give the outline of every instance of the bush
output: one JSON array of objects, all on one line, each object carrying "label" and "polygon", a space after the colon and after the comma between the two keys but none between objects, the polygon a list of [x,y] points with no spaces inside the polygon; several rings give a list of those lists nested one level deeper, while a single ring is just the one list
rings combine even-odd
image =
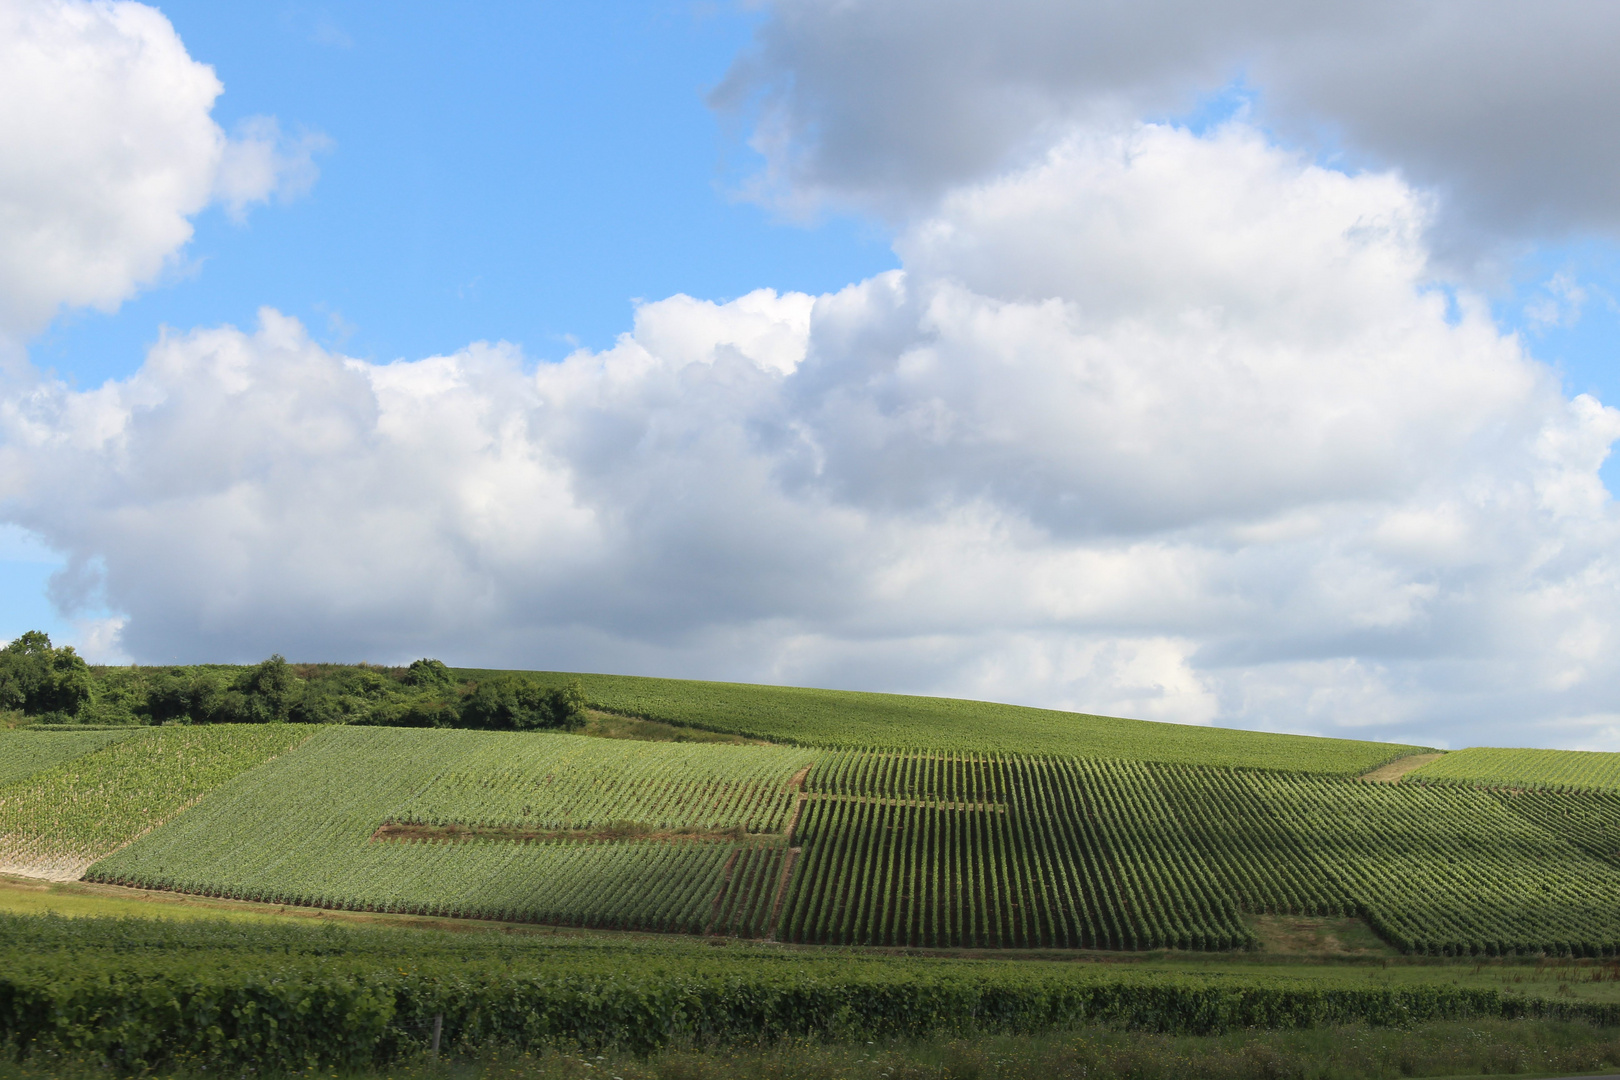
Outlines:
[{"label": "bush", "polygon": [[585,724],[585,699],[582,686],[576,680],[565,687],[546,688],[533,680],[516,675],[502,674],[483,680],[461,704],[460,715],[463,726],[497,730],[521,730],[544,729],[576,730]]}]

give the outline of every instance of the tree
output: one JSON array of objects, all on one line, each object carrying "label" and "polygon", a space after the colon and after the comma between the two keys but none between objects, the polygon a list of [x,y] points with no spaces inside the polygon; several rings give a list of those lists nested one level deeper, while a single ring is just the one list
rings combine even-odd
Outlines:
[{"label": "tree", "polygon": [[421,688],[434,688],[447,687],[453,684],[454,678],[448,667],[436,659],[424,658],[411,662],[403,680],[410,685]]},{"label": "tree", "polygon": [[19,709],[31,716],[57,715],[70,718],[91,700],[90,673],[85,662],[70,645],[53,649],[47,633],[29,630],[0,649],[0,708]]},{"label": "tree", "polygon": [[546,696],[550,722],[547,726],[567,730],[577,730],[584,727],[587,719],[586,708],[587,700],[583,686],[578,679],[572,679],[565,687],[552,689]]},{"label": "tree", "polygon": [[248,700],[248,708],[255,720],[277,722],[286,721],[298,696],[298,678],[281,654],[274,654],[248,671],[241,680],[241,688]]},{"label": "tree", "polygon": [[546,688],[523,675],[500,674],[481,681],[461,705],[461,721],[466,726],[503,730],[559,729],[576,730],[585,724],[585,697],[582,685],[575,679],[565,687]]}]

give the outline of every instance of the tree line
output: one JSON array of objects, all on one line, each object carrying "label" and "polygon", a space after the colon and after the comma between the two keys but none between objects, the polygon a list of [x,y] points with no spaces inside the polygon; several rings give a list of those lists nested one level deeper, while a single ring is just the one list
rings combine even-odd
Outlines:
[{"label": "tree line", "polygon": [[424,658],[405,666],[389,667],[365,664],[291,664],[278,653],[255,665],[191,665],[167,667],[90,667],[71,646],[53,647],[47,634],[30,630],[0,649],[0,712],[15,722],[95,723],[99,724],[334,723],[517,730],[549,729],[576,730],[586,723],[586,697],[578,679],[562,686],[546,685],[517,671],[463,678],[437,659]]}]

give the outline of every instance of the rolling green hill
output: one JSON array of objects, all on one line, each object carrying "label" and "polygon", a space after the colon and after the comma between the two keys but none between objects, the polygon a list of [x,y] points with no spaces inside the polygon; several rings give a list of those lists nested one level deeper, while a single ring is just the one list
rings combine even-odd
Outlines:
[{"label": "rolling green hill", "polygon": [[[765,937],[808,944],[957,948],[1252,949],[1256,916],[1358,917],[1403,952],[1452,955],[1620,955],[1620,755],[1476,749],[1443,756],[1403,776],[1361,777],[1419,747],[1173,725],[949,699],[611,676],[282,664],[247,668],[116,672],[130,716],[153,713],[152,694],[215,695],[208,715],[330,715],[346,722],[188,724],[115,730],[0,731],[0,870],[287,904],[627,929]],[[501,714],[503,700],[549,702],[574,679],[595,716],[586,732],[705,730],[761,740],[754,744],[648,742],[561,733],[432,726]]]},{"label": "rolling green hill", "polygon": [[[1426,748],[1402,745],[1152,722],[958,699],[607,675],[537,672],[532,675],[551,686],[579,678],[591,705],[604,711],[774,741],[830,748],[919,750],[1097,757],[1184,764],[1273,769],[1334,775],[1358,775],[1394,759]],[[494,673],[468,669],[456,674],[474,680]]]},{"label": "rolling green hill", "polygon": [[[1089,758],[626,742],[569,735],[332,726],[269,762],[239,773],[173,819],[92,865],[88,880],[281,903],[632,929],[740,934],[822,944],[1000,948],[1221,949],[1252,947],[1249,914],[1359,915],[1401,950],[1428,954],[1620,953],[1620,853],[1614,840],[1620,797],[1606,792],[1502,792],[1459,785],[1383,784],[1309,774]],[[255,737],[276,726],[215,728]]]}]

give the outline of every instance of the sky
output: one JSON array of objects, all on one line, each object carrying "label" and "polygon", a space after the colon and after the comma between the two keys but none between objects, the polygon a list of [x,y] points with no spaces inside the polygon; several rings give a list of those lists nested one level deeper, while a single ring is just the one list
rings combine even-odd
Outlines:
[{"label": "sky", "polygon": [[0,0],[0,640],[37,627],[102,663],[252,661],[268,656],[600,671],[965,696],[1181,722],[1419,742],[1620,749],[1620,474],[1609,452],[1620,431],[1620,80],[1606,54],[1620,11],[1600,0],[1357,5],[790,0],[774,3],[212,5]]}]

